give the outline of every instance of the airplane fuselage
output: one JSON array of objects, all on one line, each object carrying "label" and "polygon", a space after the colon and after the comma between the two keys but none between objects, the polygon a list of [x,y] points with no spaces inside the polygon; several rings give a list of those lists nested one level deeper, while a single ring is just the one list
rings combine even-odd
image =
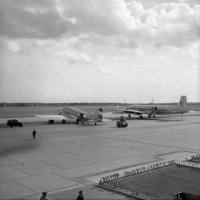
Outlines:
[{"label": "airplane fuselage", "polygon": [[102,112],[103,112],[102,108],[100,108],[96,109],[94,113],[88,113],[84,111],[74,107],[64,107],[62,111],[63,115],[67,116],[71,116],[71,117],[75,118],[77,123],[81,122],[82,124],[85,120],[85,122],[89,122],[93,121],[96,126],[96,122],[101,122],[102,120]]},{"label": "airplane fuselage", "polygon": [[126,108],[129,110],[136,110],[140,111],[145,114],[149,114],[152,110],[155,110],[155,114],[158,115],[163,115],[178,114],[182,114],[188,112],[188,110],[186,109],[182,109],[181,107],[174,105],[170,106],[158,105],[133,105]]}]

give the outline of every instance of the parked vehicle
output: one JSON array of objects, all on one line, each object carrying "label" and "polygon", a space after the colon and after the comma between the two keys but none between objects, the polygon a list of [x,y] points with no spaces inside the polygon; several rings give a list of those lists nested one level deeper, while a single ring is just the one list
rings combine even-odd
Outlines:
[{"label": "parked vehicle", "polygon": [[19,120],[13,119],[12,120],[8,120],[7,122],[7,126],[14,127],[12,126],[17,126],[22,127],[23,126],[22,122],[17,121]]},{"label": "parked vehicle", "polygon": [[128,127],[128,124],[125,117],[123,116],[122,116],[119,118],[121,119],[117,121],[116,126],[119,127]]}]

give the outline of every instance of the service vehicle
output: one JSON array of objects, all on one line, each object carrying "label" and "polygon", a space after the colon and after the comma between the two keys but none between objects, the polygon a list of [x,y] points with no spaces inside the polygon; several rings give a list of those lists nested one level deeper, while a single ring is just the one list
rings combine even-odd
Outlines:
[{"label": "service vehicle", "polygon": [[125,117],[123,115],[122,117],[121,115],[120,120],[117,121],[116,126],[120,128],[121,127],[128,127],[128,124]]},{"label": "service vehicle", "polygon": [[12,119],[7,121],[7,126],[14,127],[12,126],[17,126],[22,127],[23,126],[22,122],[20,122],[16,119]]}]

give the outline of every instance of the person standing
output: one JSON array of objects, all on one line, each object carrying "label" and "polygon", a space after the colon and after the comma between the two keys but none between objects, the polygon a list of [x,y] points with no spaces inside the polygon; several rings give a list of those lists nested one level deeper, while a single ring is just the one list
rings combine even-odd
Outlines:
[{"label": "person standing", "polygon": [[35,139],[36,134],[36,130],[34,129],[32,133],[33,138]]},{"label": "person standing", "polygon": [[77,198],[75,199],[78,200],[84,200],[83,192],[81,191],[79,191],[79,194]]}]

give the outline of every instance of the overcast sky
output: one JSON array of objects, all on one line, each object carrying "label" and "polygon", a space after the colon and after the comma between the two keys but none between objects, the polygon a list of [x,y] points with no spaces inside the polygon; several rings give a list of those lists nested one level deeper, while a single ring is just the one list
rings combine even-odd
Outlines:
[{"label": "overcast sky", "polygon": [[200,101],[200,76],[199,53],[200,29],[200,7],[199,0],[142,0],[138,1],[130,0],[0,0],[0,102],[121,102],[134,103],[151,102],[153,97],[154,102],[178,102],[181,95],[187,95],[188,101]]}]

